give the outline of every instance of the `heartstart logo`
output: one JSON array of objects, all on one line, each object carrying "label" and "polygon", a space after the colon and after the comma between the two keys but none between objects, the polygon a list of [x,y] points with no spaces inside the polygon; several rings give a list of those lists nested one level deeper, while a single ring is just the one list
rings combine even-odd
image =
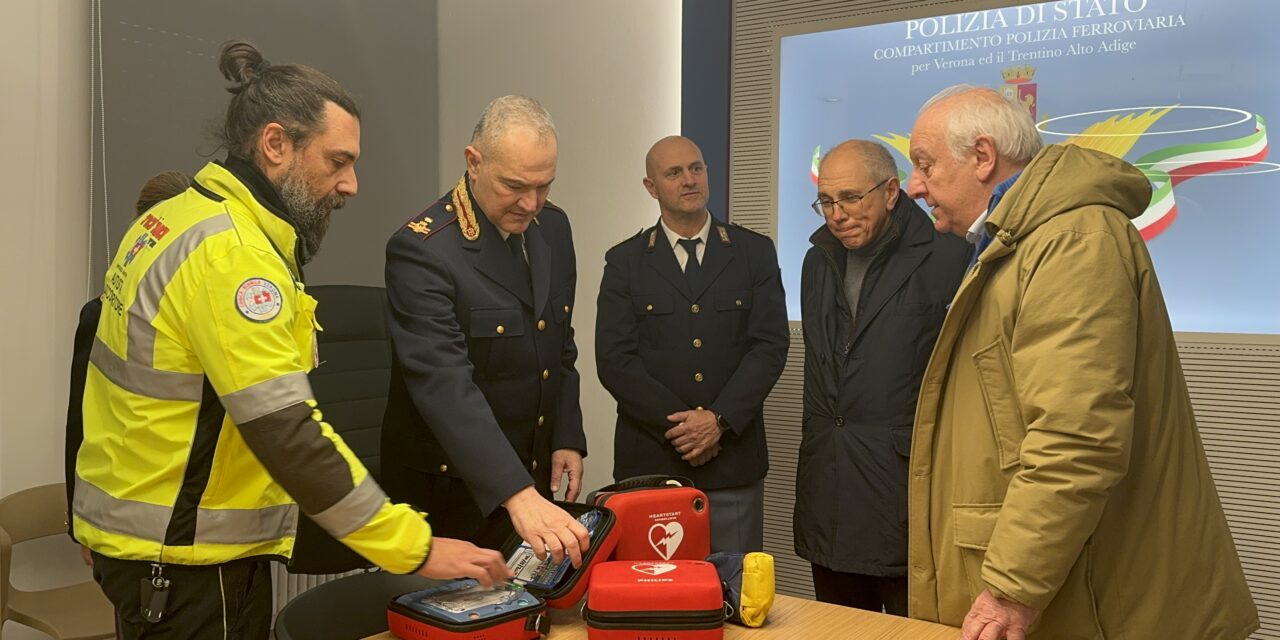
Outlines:
[{"label": "heartstart logo", "polygon": [[678,522],[673,521],[668,523],[656,523],[651,526],[648,536],[650,545],[663,560],[668,560],[672,558],[678,549],[683,539],[684,533],[682,525]]}]

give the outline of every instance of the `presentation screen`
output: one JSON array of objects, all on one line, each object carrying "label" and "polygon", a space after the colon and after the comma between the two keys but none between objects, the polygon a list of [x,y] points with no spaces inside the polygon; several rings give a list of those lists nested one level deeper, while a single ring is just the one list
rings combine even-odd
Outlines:
[{"label": "presentation screen", "polygon": [[920,105],[939,90],[959,82],[991,87],[1018,101],[1032,115],[1046,143],[1068,142],[1118,155],[1143,170],[1152,182],[1154,193],[1144,215],[1134,220],[1152,254],[1175,331],[1280,334],[1280,252],[1271,244],[1280,238],[1280,215],[1271,202],[1280,192],[1280,167],[1269,154],[1267,123],[1280,113],[1280,85],[1275,79],[1280,61],[1280,2],[1259,0],[1062,0],[781,37],[777,177],[778,244],[791,320],[800,319],[800,269],[811,235],[824,221],[808,206],[815,198],[818,161],[829,147],[851,138],[880,140],[894,154],[903,183],[909,174],[909,135]]}]

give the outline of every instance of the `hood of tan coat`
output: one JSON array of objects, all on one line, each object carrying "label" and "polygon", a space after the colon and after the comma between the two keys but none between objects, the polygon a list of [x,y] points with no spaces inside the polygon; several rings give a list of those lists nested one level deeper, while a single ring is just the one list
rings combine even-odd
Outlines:
[{"label": "hood of tan coat", "polygon": [[[1108,154],[1067,144],[1045,146],[1024,170],[1022,175],[1008,192],[986,222],[990,234],[1005,244],[1010,245],[1061,213],[1092,205],[1110,207],[1125,213],[1131,219],[1139,217],[1149,205],[1152,192],[1151,183],[1141,171],[1123,160]],[[1092,179],[1100,174],[1113,177],[1104,181]]]}]

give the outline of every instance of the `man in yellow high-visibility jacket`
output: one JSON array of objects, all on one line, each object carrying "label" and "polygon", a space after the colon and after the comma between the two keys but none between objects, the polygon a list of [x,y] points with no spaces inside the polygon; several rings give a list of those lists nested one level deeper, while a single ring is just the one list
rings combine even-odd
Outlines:
[{"label": "man in yellow high-visibility jacket", "polygon": [[439,578],[473,577],[488,585],[509,575],[500,555],[462,541],[434,538],[423,516],[405,504],[392,504],[358,460],[322,418],[305,375],[316,363],[314,300],[304,292],[300,267],[316,252],[332,212],[358,191],[354,164],[359,154],[359,114],[349,95],[325,74],[301,65],[270,66],[251,44],[240,42],[223,45],[219,68],[234,85],[223,134],[229,157],[209,164],[196,175],[191,189],[147,211],[130,230],[106,277],[103,312],[91,352],[84,399],[85,438],[77,457],[73,512],[75,536],[94,552],[94,575],[116,607],[120,638],[266,638],[269,631],[271,591],[267,561],[291,556],[299,507],[336,538],[387,571]]}]

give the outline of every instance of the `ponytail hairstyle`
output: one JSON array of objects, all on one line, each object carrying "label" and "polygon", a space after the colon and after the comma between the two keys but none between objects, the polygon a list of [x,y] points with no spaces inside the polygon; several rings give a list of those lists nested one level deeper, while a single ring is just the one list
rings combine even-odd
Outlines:
[{"label": "ponytail hairstyle", "polygon": [[219,56],[219,69],[223,76],[233,84],[227,89],[232,95],[219,136],[221,144],[233,155],[251,161],[256,161],[256,144],[263,128],[273,122],[280,124],[295,147],[305,147],[314,136],[324,131],[326,103],[332,102],[356,118],[360,118],[359,110],[350,95],[335,81],[323,73],[309,66],[297,64],[271,65],[252,44],[244,41],[229,41],[222,44]]}]

